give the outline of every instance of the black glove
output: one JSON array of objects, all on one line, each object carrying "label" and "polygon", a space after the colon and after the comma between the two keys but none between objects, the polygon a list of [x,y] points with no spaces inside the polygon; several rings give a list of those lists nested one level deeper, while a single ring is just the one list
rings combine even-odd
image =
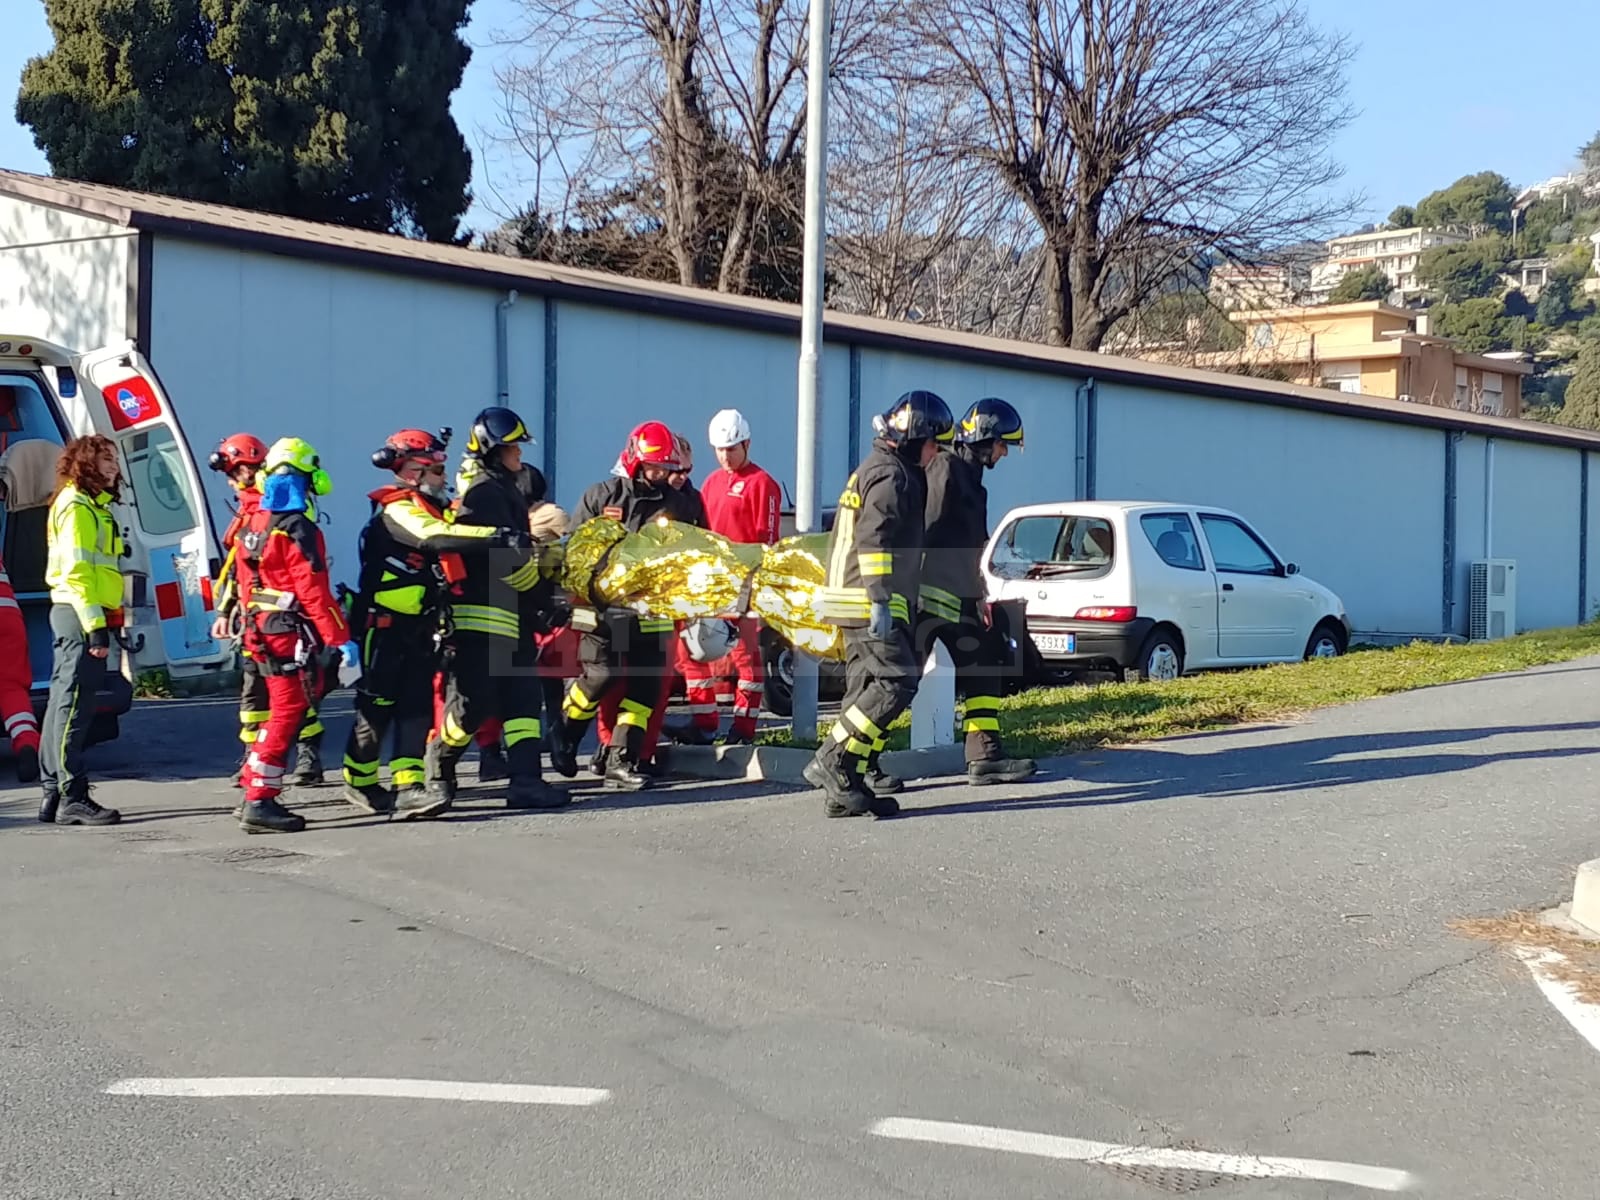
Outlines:
[{"label": "black glove", "polygon": [[109,649],[110,643],[110,631],[106,628],[101,628],[88,633],[86,641],[89,649]]}]

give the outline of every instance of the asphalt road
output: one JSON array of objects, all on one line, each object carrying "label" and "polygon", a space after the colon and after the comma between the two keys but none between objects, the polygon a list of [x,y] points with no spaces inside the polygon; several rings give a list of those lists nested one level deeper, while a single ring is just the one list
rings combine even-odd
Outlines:
[{"label": "asphalt road", "polygon": [[[1305,1197],[1379,1195],[1351,1184],[1135,1168],[885,1138],[868,1131],[887,1117],[963,1123],[1126,1145],[1351,1162],[1415,1173],[1417,1194],[1458,1199],[1592,1196],[1600,1173],[1600,1059],[1502,953],[1451,933],[1447,921],[1564,899],[1575,863],[1600,854],[1598,660],[1331,710],[1295,726],[1203,736],[1057,762],[1036,784],[975,792],[954,781],[909,792],[899,821],[825,821],[815,794],[694,784],[631,799],[595,792],[564,813],[508,814],[484,797],[435,824],[388,825],[339,806],[331,789],[300,805],[317,824],[295,838],[247,838],[228,820],[232,714],[226,701],[141,704],[118,742],[95,749],[101,796],[129,818],[113,831],[39,827],[29,792],[0,791],[0,1195],[4,1200],[628,1197],[975,1198]],[[185,1098],[104,1094],[117,1079],[216,1077],[378,1077],[606,1088],[604,1103],[581,1107],[340,1096]],[[335,699],[331,727],[337,744],[349,709]]]}]

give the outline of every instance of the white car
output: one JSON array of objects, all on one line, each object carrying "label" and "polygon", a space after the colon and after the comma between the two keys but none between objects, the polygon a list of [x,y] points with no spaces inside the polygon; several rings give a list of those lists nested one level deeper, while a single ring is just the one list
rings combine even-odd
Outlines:
[{"label": "white car", "polygon": [[1333,591],[1303,575],[1237,513],[1210,507],[1158,502],[1063,502],[1020,507],[1007,512],[984,551],[982,565],[990,600],[1024,602],[1028,634],[1047,670],[1118,670],[1128,679],[1170,680],[1194,669],[1255,665],[1341,655],[1349,645],[1350,627],[1343,603]]}]

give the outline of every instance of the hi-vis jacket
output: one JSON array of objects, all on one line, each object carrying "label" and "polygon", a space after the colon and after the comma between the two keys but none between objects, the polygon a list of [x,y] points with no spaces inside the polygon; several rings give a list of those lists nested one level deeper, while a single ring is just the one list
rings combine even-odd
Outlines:
[{"label": "hi-vis jacket", "polygon": [[463,554],[493,544],[504,545],[500,529],[491,526],[460,524],[446,520],[442,508],[416,488],[399,484],[386,486],[368,493],[375,510],[361,534],[359,548],[361,567],[358,607],[370,615],[433,616],[447,603],[452,586],[466,578]]},{"label": "hi-vis jacket", "polygon": [[91,498],[70,484],[63,487],[50,507],[48,532],[48,558],[46,576],[52,602],[71,605],[85,634],[108,627],[108,614],[119,611],[123,600],[123,579],[119,564],[125,547],[110,508],[111,496],[105,492]]},{"label": "hi-vis jacket", "polygon": [[[471,473],[464,468],[460,478],[466,485],[453,521],[459,533],[470,527],[483,527],[489,535],[468,553],[463,553],[465,576],[451,607],[454,630],[527,641],[543,622],[543,610],[548,607],[550,589],[541,576],[539,556],[527,534],[530,503],[542,496],[542,474],[534,482],[538,497],[525,494],[514,475],[480,464]],[[514,546],[505,536],[518,530],[522,535]]]},{"label": "hi-vis jacket", "polygon": [[917,606],[924,545],[924,513],[926,486],[923,472],[900,455],[891,444],[877,439],[871,452],[848,481],[841,496],[830,539],[826,583],[817,601],[819,616],[844,628],[867,626],[872,601],[887,601],[894,619],[908,624]]},{"label": "hi-vis jacket", "polygon": [[926,544],[921,581],[921,609],[950,623],[959,621],[964,607],[972,614],[986,593],[979,565],[982,551],[988,540],[987,493],[983,483],[983,467],[960,447],[953,450],[941,449],[925,470],[927,497],[925,513]]}]

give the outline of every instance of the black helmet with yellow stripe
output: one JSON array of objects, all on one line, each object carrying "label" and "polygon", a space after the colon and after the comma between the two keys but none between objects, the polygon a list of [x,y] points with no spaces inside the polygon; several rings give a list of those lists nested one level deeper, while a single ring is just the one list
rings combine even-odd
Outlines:
[{"label": "black helmet with yellow stripe", "polygon": [[959,443],[972,444],[998,440],[1021,449],[1024,443],[1024,428],[1020,415],[1010,403],[997,397],[987,397],[972,404],[956,427],[954,440]]},{"label": "black helmet with yellow stripe", "polygon": [[522,419],[512,409],[496,406],[483,409],[474,419],[466,446],[466,453],[470,456],[481,459],[500,446],[533,441]]},{"label": "black helmet with yellow stripe", "polygon": [[925,390],[916,390],[902,394],[884,414],[874,418],[873,425],[875,436],[898,446],[930,439],[938,443],[946,444],[952,441],[954,424],[953,416],[944,400],[935,393]]}]

